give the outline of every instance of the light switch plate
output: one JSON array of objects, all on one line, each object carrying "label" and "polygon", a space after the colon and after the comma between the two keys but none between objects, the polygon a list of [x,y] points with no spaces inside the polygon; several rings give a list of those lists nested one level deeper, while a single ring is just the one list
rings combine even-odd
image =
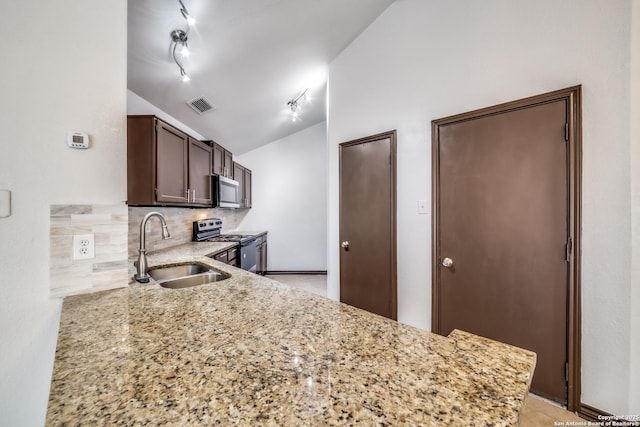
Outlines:
[{"label": "light switch plate", "polygon": [[0,218],[8,217],[11,216],[11,191],[7,190],[0,190]]},{"label": "light switch plate", "polygon": [[428,212],[428,210],[427,201],[422,199],[420,200],[418,200],[418,213],[421,214],[427,214]]}]

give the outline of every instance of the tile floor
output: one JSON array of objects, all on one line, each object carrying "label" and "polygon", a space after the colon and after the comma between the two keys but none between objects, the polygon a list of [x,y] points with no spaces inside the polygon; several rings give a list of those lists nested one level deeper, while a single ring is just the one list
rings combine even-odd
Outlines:
[{"label": "tile floor", "polygon": [[267,275],[268,278],[287,284],[298,287],[313,293],[326,297],[327,295],[327,286],[326,275]]},{"label": "tile floor", "polygon": [[568,426],[568,422],[587,422],[575,414],[565,410],[538,397],[530,394],[527,398],[521,416],[521,427],[551,426],[564,424]]},{"label": "tile floor", "polygon": [[[584,421],[576,415],[533,395],[529,395],[526,399],[521,418],[521,427],[554,426],[555,422],[580,421]],[[301,288],[313,293],[326,297],[326,275],[268,275],[267,277],[280,282]]]}]

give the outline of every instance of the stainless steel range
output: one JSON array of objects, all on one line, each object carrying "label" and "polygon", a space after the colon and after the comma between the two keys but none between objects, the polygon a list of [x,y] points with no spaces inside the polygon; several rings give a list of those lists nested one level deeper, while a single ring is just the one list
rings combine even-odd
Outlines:
[{"label": "stainless steel range", "polygon": [[232,234],[221,234],[222,220],[215,218],[210,218],[193,222],[193,240],[197,242],[237,242],[239,247],[239,254],[240,258],[239,267],[245,270],[256,273],[256,237],[252,235]]}]

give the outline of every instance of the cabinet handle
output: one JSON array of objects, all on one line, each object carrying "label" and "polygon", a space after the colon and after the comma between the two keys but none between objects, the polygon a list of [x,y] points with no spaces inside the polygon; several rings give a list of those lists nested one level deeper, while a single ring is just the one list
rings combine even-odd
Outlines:
[{"label": "cabinet handle", "polygon": [[187,203],[195,203],[196,193],[195,194],[195,189],[187,189],[186,191],[187,199]]}]

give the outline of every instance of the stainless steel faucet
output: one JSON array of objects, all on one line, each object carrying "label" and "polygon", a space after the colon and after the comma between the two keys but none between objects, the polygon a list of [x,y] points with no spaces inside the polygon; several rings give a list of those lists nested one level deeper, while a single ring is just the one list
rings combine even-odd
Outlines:
[{"label": "stainless steel faucet", "polygon": [[137,267],[137,271],[133,278],[140,283],[149,283],[150,276],[147,273],[148,264],[146,254],[146,235],[145,230],[147,221],[152,217],[155,216],[160,220],[162,227],[162,238],[167,240],[170,236],[164,216],[158,212],[148,212],[142,220],[140,226],[140,240],[139,253],[137,262],[133,264]]}]

